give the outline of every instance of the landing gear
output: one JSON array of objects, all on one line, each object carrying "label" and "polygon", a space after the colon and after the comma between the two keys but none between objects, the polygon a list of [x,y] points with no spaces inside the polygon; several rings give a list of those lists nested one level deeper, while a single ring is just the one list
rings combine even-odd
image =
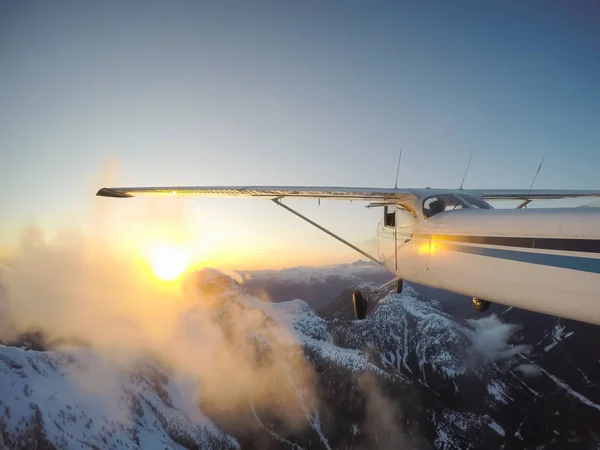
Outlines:
[{"label": "landing gear", "polygon": [[363,320],[366,316],[367,303],[360,291],[352,291],[352,298],[354,309],[355,315],[358,320]]},{"label": "landing gear", "polygon": [[473,297],[473,303],[475,310],[479,312],[483,312],[487,310],[491,306],[491,302]]},{"label": "landing gear", "polygon": [[[363,295],[360,291],[352,291],[352,298],[354,309],[355,315],[358,320],[362,320],[366,317],[367,305],[367,301]],[[388,289],[388,291],[390,287],[393,283],[395,293],[400,294],[403,289],[403,279],[396,279],[388,282],[378,288],[374,291],[369,294],[368,297]]]},{"label": "landing gear", "polygon": [[399,278],[395,284],[395,293],[399,294],[402,292],[403,288],[403,280]]}]

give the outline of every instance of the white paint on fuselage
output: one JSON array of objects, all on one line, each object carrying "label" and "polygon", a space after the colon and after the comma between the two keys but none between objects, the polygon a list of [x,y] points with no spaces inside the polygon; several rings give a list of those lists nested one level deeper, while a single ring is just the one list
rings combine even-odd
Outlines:
[{"label": "white paint on fuselage", "polygon": [[[413,238],[406,244],[397,229],[378,226],[379,256],[389,270],[402,279],[502,304],[600,325],[600,273],[588,271],[523,261],[530,259],[533,253],[540,260],[565,260],[575,266],[600,267],[600,253],[519,247],[466,242],[454,243],[436,239],[436,235],[544,238],[600,239],[600,209],[488,209],[466,209],[442,212],[428,219],[424,219],[421,207],[423,198],[416,197],[403,204],[416,211],[417,223],[409,230],[401,230],[404,234],[409,231]],[[503,257],[507,255],[517,255],[511,259]]]},{"label": "white paint on fuselage", "polygon": [[560,238],[575,238],[600,239],[600,209],[588,208],[540,208],[536,209],[493,209],[483,210],[467,209],[443,212],[422,222],[421,232],[428,232],[438,234],[445,234],[450,233],[477,236],[545,237]]}]

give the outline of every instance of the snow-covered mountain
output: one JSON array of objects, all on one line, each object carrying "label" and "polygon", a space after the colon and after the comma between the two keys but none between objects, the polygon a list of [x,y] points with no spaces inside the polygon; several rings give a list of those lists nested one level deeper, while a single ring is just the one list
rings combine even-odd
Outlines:
[{"label": "snow-covered mountain", "polygon": [[0,426],[3,448],[100,448],[157,449],[201,446],[205,448],[240,448],[236,439],[220,430],[198,407],[193,400],[194,387],[147,360],[142,359],[129,361],[125,364],[110,364],[103,355],[90,348],[75,348],[58,351],[29,351],[25,348],[0,346]]},{"label": "snow-covered mountain", "polygon": [[[182,341],[208,324],[206,315],[217,331],[210,342],[187,355],[190,367],[171,365],[169,355],[145,353],[110,355],[99,349],[79,346],[40,351],[22,340],[0,348],[0,442],[7,448],[320,448],[328,449],[455,448],[596,448],[600,447],[599,328],[511,309],[474,320],[444,313],[444,302],[425,298],[408,285],[402,294],[382,294],[370,303],[371,315],[364,321],[346,320],[341,313],[328,319],[319,316],[303,299],[271,304],[250,295],[230,277],[206,270],[196,274],[186,286],[187,292],[207,292],[216,299],[210,311],[193,304],[182,314],[178,336]],[[349,303],[349,293],[340,295],[328,308],[343,307]]]},{"label": "snow-covered mountain", "polygon": [[300,298],[307,302],[313,309],[320,310],[324,308],[338,295],[349,287],[368,282],[380,285],[390,280],[393,276],[377,264],[363,261],[357,261],[351,264],[347,264],[313,267],[297,267],[279,270],[241,271],[239,273],[245,290],[252,295],[267,301],[279,302],[292,300]]}]

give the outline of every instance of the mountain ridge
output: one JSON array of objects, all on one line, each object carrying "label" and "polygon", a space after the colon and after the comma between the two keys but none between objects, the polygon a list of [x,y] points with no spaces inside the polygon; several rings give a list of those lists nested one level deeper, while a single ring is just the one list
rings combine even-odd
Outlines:
[{"label": "mountain ridge", "polygon": [[[179,372],[163,360],[142,355],[113,359],[93,348],[78,346],[40,352],[40,342],[19,349],[25,342],[0,347],[0,401],[2,442],[10,448],[149,448],[150,443],[160,443],[161,448],[396,448],[399,442],[407,448],[597,448],[599,441],[594,426],[600,419],[600,397],[594,363],[582,357],[572,358],[570,371],[562,367],[571,342],[589,339],[597,329],[554,318],[543,318],[547,322],[529,338],[527,323],[517,324],[518,316],[541,317],[505,308],[500,315],[486,315],[479,319],[466,319],[444,312],[444,302],[425,298],[409,284],[401,294],[382,292],[371,300],[369,317],[363,321],[320,316],[302,299],[270,304],[248,294],[238,282],[216,271],[204,270],[193,275],[184,287],[187,294],[208,293],[216,299],[208,312],[193,304],[182,314],[182,339],[198,325],[205,326],[206,313],[219,332],[219,344],[211,356],[212,366],[205,363],[191,372]],[[115,389],[99,392],[81,389],[82,379],[91,374],[83,368],[114,382]],[[118,421],[105,420],[106,411],[113,409],[123,414]],[[332,302],[347,305],[349,290]],[[78,398],[69,397],[68,391],[79,385]]]}]

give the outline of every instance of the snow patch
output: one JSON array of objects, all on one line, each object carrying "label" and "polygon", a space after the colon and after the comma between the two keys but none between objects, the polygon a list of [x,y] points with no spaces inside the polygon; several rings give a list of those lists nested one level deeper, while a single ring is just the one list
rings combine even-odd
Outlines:
[{"label": "snow patch", "polygon": [[576,398],[586,405],[600,411],[600,405],[593,402],[586,397],[572,389],[572,388],[563,381],[559,379],[553,375],[542,369],[543,373],[555,382],[559,386],[565,390],[568,394]]},{"label": "snow patch", "polygon": [[240,448],[236,439],[220,430],[198,407],[192,404],[190,394],[184,384],[171,382],[167,374],[150,362],[140,359],[121,364],[111,363],[92,349],[82,348],[48,352],[26,351],[13,347],[1,347],[0,352],[0,409],[6,434],[5,445],[30,445],[35,436],[43,435],[49,443],[61,449],[76,441],[87,447],[105,448],[115,446],[121,448],[178,448],[184,442],[204,448]]},{"label": "snow patch", "polygon": [[504,387],[499,381],[495,380],[487,384],[487,390],[490,395],[498,402],[504,404],[508,404],[508,400],[513,400],[506,392]]},{"label": "snow patch", "polygon": [[571,336],[575,332],[570,332],[565,334],[565,328],[559,321],[554,327],[552,331],[552,342],[544,347],[544,352],[548,352],[552,349],[563,340]]},{"label": "snow patch", "polygon": [[493,430],[501,436],[503,437],[505,436],[505,432],[503,428],[493,420],[490,418],[488,423],[487,425]]}]

